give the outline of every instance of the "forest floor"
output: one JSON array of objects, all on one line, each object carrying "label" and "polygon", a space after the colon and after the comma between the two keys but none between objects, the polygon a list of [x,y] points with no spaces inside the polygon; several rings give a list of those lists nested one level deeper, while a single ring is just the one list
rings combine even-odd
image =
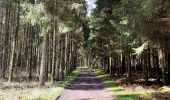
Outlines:
[{"label": "forest floor", "polygon": [[38,82],[33,81],[31,82],[15,82],[15,81],[11,83],[0,81],[0,100],[56,100],[54,99],[63,100],[116,100],[166,100],[170,100],[170,86],[163,86],[163,87],[152,84],[148,86],[147,86],[140,84],[129,84],[126,80],[122,78],[116,79],[111,78],[109,74],[105,74],[102,70],[98,69],[95,69],[79,68],[71,74],[66,77],[64,81],[60,81],[54,84],[49,83],[51,82],[46,82],[45,86],[41,88],[38,87]]},{"label": "forest floor", "polygon": [[58,81],[57,83],[51,84],[51,82],[46,82],[44,87],[39,88],[38,84],[39,83],[34,81],[32,82],[14,82],[8,83],[10,82],[2,82],[4,81],[0,80],[0,100],[54,100],[63,92],[65,87],[69,85],[71,81],[73,81],[76,77],[76,76],[80,74],[80,70],[78,69],[71,74],[67,76],[64,80],[65,81]]},{"label": "forest floor", "polygon": [[58,99],[59,100],[115,100],[115,96],[112,93],[105,85],[106,84],[103,84],[99,77],[97,77],[93,71],[91,69],[87,68],[80,68],[81,72],[80,70],[80,75],[69,85]]},{"label": "forest floor", "polygon": [[116,97],[116,100],[170,100],[170,86],[162,86],[164,87],[153,85],[154,84],[147,86],[139,84],[133,84],[126,82],[128,81],[122,78],[121,80],[119,76],[119,79],[115,79],[111,78],[109,74],[105,74],[102,70],[98,69],[93,69],[93,70],[95,73],[109,89],[110,90],[112,91],[113,95],[117,96]]}]

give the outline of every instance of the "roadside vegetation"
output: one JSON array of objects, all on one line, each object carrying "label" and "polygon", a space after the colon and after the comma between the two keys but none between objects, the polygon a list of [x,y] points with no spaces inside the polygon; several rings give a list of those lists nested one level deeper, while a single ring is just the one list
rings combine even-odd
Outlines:
[{"label": "roadside vegetation", "polygon": [[160,87],[162,86],[155,86],[157,85],[153,86],[154,85],[150,86],[146,86],[136,85],[135,84],[133,85],[126,83],[121,83],[120,85],[120,81],[123,81],[119,79],[111,78],[112,77],[108,74],[105,74],[102,70],[98,69],[95,69],[93,70],[97,76],[98,77],[101,79],[102,83],[104,83],[111,92],[112,90],[113,95],[117,97],[115,98],[118,100],[154,100],[152,99],[159,100],[169,100],[170,98],[170,87],[168,86]]},{"label": "roadside vegetation", "polygon": [[81,70],[77,69],[71,74],[66,77],[63,81],[59,81],[54,84],[53,84],[50,82],[46,82],[44,86],[40,88],[38,82],[15,82],[11,83],[7,82],[1,82],[0,85],[0,100],[12,100],[10,99],[17,100],[54,100],[63,92],[65,87],[69,85],[71,81],[72,81],[79,75],[80,71]]}]

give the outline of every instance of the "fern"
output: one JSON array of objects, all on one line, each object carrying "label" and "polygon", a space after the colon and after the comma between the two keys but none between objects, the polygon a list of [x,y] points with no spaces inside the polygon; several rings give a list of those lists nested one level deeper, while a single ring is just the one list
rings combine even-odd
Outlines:
[{"label": "fern", "polygon": [[143,43],[140,47],[136,48],[132,48],[134,51],[134,55],[139,55],[137,56],[141,55],[144,50],[147,49],[148,45],[149,42],[147,42]]},{"label": "fern", "polygon": [[70,31],[71,29],[72,28],[68,27],[63,23],[59,23],[59,33],[66,33]]}]

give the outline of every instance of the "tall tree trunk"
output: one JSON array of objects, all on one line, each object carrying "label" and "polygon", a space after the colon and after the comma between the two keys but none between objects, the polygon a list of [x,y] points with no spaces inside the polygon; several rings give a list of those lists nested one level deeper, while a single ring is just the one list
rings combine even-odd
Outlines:
[{"label": "tall tree trunk", "polygon": [[170,84],[170,54],[168,54],[168,81]]},{"label": "tall tree trunk", "polygon": [[7,6],[6,9],[5,14],[6,12],[5,17],[5,30],[4,37],[5,37],[4,41],[3,50],[2,63],[2,79],[6,78],[5,77],[5,73],[7,66],[7,62],[8,62],[7,58],[8,54],[8,49],[9,35],[9,30],[8,32],[9,24],[9,9]]},{"label": "tall tree trunk", "polygon": [[39,85],[42,86],[45,84],[45,69],[46,65],[47,53],[48,37],[48,33],[44,33],[42,47],[42,52],[41,63],[40,70],[39,81]]},{"label": "tall tree trunk", "polygon": [[55,72],[56,60],[56,27],[55,29],[56,25],[56,23],[54,27],[53,38],[53,45],[52,58],[52,67],[51,80],[52,84],[54,81]]},{"label": "tall tree trunk", "polygon": [[143,64],[144,68],[143,71],[144,69],[144,74],[145,84],[149,83],[148,82],[148,73],[149,75],[148,70],[148,58],[147,60],[148,56],[147,52],[148,54],[147,50],[144,54],[143,59]]},{"label": "tall tree trunk", "polygon": [[128,66],[127,64],[128,68],[126,69],[128,69],[127,76],[128,80],[131,80],[131,72],[132,74],[131,69],[131,55],[132,54],[128,53],[127,58],[128,63],[127,61]]},{"label": "tall tree trunk", "polygon": [[148,72],[148,77],[149,77],[151,73],[150,74],[151,70],[151,51],[150,46],[147,51],[147,60]]},{"label": "tall tree trunk", "polygon": [[122,56],[121,59],[122,60],[121,63],[122,61],[121,68],[121,76],[123,76],[125,69],[125,55],[124,54],[120,55]]},{"label": "tall tree trunk", "polygon": [[165,85],[167,84],[166,77],[165,64],[165,53],[164,49],[160,48],[158,51],[159,56],[159,60],[160,66],[162,70],[162,74],[164,86]]},{"label": "tall tree trunk", "polygon": [[13,73],[13,62],[15,50],[15,38],[12,45],[12,50],[10,63],[9,68],[9,76],[8,81],[11,82],[12,81]]},{"label": "tall tree trunk", "polygon": [[61,80],[65,79],[64,78],[64,74],[65,66],[65,34],[62,34],[61,39],[61,46],[62,44],[61,49],[61,70],[60,68],[61,76]]},{"label": "tall tree trunk", "polygon": [[[19,25],[20,24],[19,21],[20,17],[19,19],[20,15],[19,12],[20,14],[20,1],[18,1],[17,12],[16,15],[17,13],[16,29],[14,33],[13,41],[12,48],[11,58],[9,68],[9,77],[8,81],[11,82],[12,81],[13,73],[13,67],[14,57],[16,45],[17,37],[18,37]],[[14,16],[16,16],[15,14],[14,12]],[[15,12],[16,12],[16,11],[15,10]],[[15,19],[15,18],[14,17],[14,19]]]},{"label": "tall tree trunk", "polygon": [[29,26],[29,30],[30,28],[29,35],[29,50],[28,50],[30,54],[29,53],[28,60],[28,64],[29,62],[28,67],[28,78],[27,76],[29,82],[30,80],[31,82],[32,76],[32,72],[33,62],[33,58],[32,60],[33,56],[33,41],[34,35],[33,30],[34,32],[34,27],[30,25]]}]

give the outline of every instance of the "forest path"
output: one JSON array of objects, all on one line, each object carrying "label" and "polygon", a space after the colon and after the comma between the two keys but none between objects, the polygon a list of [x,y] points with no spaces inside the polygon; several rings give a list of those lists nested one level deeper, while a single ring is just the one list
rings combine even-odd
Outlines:
[{"label": "forest path", "polygon": [[57,100],[115,100],[115,97],[113,96],[111,91],[109,90],[108,89],[92,71],[88,68],[80,68],[81,71],[79,76],[69,85]]}]

